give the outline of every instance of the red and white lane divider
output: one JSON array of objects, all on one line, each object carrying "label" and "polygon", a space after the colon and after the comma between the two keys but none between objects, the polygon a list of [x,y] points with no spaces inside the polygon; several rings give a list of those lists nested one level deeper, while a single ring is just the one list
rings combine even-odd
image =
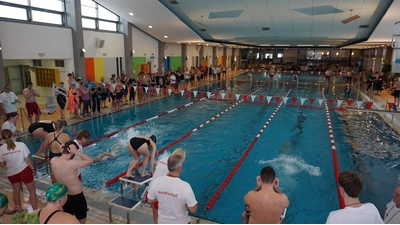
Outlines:
[{"label": "red and white lane divider", "polygon": [[[203,214],[203,216],[206,211],[206,210],[210,210],[217,200],[219,196],[223,190],[228,184],[239,168],[244,161],[256,142],[257,142],[259,138],[263,132],[267,127],[280,108],[283,104],[285,100],[283,98],[274,111],[266,122],[256,136],[252,142],[246,150],[233,169],[222,183],[210,200],[206,206],[206,208]],[[287,97],[295,85],[292,85],[292,86],[286,94],[285,97]]]},{"label": "red and white lane divider", "polygon": [[329,111],[328,105],[325,99],[324,93],[322,91],[322,94],[324,101],[328,126],[329,133],[331,144],[333,160],[334,167],[334,171],[336,184],[338,195],[339,200],[340,204],[340,208],[344,208],[344,202],[343,198],[340,194],[339,186],[338,184],[338,180],[340,173],[338,162],[337,154],[336,149],[331,121]]},{"label": "red and white lane divider", "polygon": [[89,141],[83,144],[83,147],[93,144],[105,138],[109,138],[121,132],[145,123],[173,112],[189,106],[196,103],[201,101],[205,99],[206,98],[202,98],[178,107],[168,111],[165,111],[157,115],[147,119],[141,121],[126,127],[120,129],[102,136],[95,139]]},{"label": "red and white lane divider", "polygon": [[[243,103],[243,99],[242,99],[219,113],[197,127],[174,141],[158,151],[156,154],[157,155],[158,155],[162,153],[167,149],[178,143],[189,136],[193,133],[200,129],[204,126],[208,124],[213,121],[219,117],[223,114],[240,104],[242,101]],[[114,183],[119,180],[119,178],[125,175],[126,174],[126,170],[118,175],[106,182],[106,186],[108,186]],[[260,91],[263,88],[269,84],[265,84],[265,85],[259,88],[255,91],[253,93]],[[140,162],[139,164],[138,162],[137,168],[142,165],[142,162]]]}]

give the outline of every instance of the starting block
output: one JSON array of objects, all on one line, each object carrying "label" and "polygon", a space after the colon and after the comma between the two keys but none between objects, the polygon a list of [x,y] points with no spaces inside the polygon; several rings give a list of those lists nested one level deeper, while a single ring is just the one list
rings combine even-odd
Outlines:
[{"label": "starting block", "polygon": [[130,214],[136,207],[140,205],[140,201],[138,200],[134,200],[123,196],[119,196],[115,198],[109,203],[109,222],[112,222],[112,207],[114,206],[122,209],[127,210],[127,224],[131,223],[130,222]]},{"label": "starting block", "polygon": [[147,184],[151,181],[152,177],[150,176],[141,177],[139,174],[136,174],[135,177],[123,177],[119,178],[120,182],[120,191],[121,195],[124,195],[123,190],[123,188],[125,184],[129,184],[133,186],[133,196],[137,197],[137,200],[139,200],[141,196],[140,189],[143,185],[149,185]]},{"label": "starting block", "polygon": [[36,174],[34,178],[34,180],[35,182],[48,176],[51,174],[50,168],[49,161],[44,158],[40,156],[34,155],[32,155],[34,168],[35,168]]},{"label": "starting block", "polygon": [[[136,172],[135,177],[123,177],[119,178],[120,182],[120,191],[121,195],[115,198],[111,201],[109,203],[109,222],[112,222],[112,207],[114,206],[122,209],[127,210],[127,222],[129,225],[130,221],[130,214],[134,209],[140,205],[141,201],[140,199],[142,195],[141,191],[141,187],[144,185],[147,186],[153,177],[149,176],[142,177],[137,173]],[[123,188],[124,188],[125,184],[127,184],[133,186],[132,190],[133,194],[133,198],[129,198],[125,196]]]}]

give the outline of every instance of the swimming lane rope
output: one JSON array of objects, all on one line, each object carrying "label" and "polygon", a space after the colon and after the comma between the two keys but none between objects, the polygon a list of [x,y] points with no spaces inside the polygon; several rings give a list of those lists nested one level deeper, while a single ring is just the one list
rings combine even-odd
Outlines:
[{"label": "swimming lane rope", "polygon": [[[232,170],[226,178],[219,187],[206,206],[206,208],[203,213],[199,218],[197,222],[199,222],[206,212],[211,209],[217,200],[219,196],[223,190],[228,184],[239,168],[244,161],[256,142],[258,141],[258,139],[266,128],[272,119],[280,108],[284,101],[285,100],[281,100],[277,107],[263,126],[254,139]],[[295,85],[293,84],[289,90],[284,97],[287,97]]]},{"label": "swimming lane rope", "polygon": [[[157,115],[139,122],[123,128],[107,134],[97,138],[89,141],[83,144],[83,147],[85,147],[95,143],[105,138],[108,138],[116,134],[129,129],[145,123],[152,120],[160,117],[173,112],[181,109],[186,107],[203,100],[207,98],[204,97],[194,101],[178,107],[168,111],[165,111]],[[245,83],[247,82],[242,82],[240,83],[233,86],[234,87]],[[231,89],[231,87],[229,87],[221,91],[225,91]]]},{"label": "swimming lane rope", "polygon": [[344,201],[340,194],[339,186],[338,184],[338,180],[340,172],[339,171],[339,167],[338,162],[336,149],[333,132],[332,126],[330,118],[329,110],[327,102],[325,98],[324,92],[322,90],[322,96],[324,100],[325,110],[326,110],[326,114],[328,125],[329,134],[331,142],[332,154],[333,158],[334,170],[336,184],[340,206],[340,208],[344,208]]},{"label": "swimming lane rope", "polygon": [[[165,150],[178,143],[189,136],[193,133],[200,129],[204,126],[216,119],[226,112],[230,110],[238,105],[243,102],[243,99],[239,101],[232,105],[228,108],[222,111],[218,114],[214,116],[194,129],[185,134],[171,143],[161,149],[157,152],[156,151],[156,155],[158,155],[165,151]],[[119,178],[125,175],[126,174],[126,170],[118,175],[106,182],[106,186],[108,186],[114,183],[119,180]],[[269,84],[270,83],[266,83],[266,84],[256,90],[251,94],[253,94],[259,91],[263,88]],[[139,162],[141,163],[138,163],[137,168],[141,166],[143,162]],[[150,158],[151,160],[151,155]]]}]

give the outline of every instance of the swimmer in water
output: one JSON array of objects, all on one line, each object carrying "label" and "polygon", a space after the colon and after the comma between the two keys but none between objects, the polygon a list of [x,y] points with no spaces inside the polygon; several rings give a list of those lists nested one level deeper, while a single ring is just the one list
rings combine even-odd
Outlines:
[{"label": "swimmer in water", "polygon": [[95,162],[101,161],[102,159],[106,160],[112,158],[114,158],[116,156],[116,152],[121,146],[121,144],[116,145],[114,148],[113,148],[111,152],[105,152],[101,154],[92,160]]}]

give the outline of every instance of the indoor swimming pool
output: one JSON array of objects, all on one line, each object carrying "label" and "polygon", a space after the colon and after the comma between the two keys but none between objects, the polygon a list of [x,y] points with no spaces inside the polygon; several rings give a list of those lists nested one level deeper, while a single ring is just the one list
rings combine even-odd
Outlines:
[{"label": "indoor swimming pool", "polygon": [[[93,158],[119,145],[115,158],[94,163],[82,171],[83,184],[94,189],[101,189],[105,193],[119,191],[119,182],[107,186],[104,184],[127,169],[129,163],[133,158],[127,150],[127,141],[137,135],[157,135],[157,149],[161,154],[169,153],[179,147],[186,149],[187,154],[180,177],[191,184],[199,205],[196,216],[221,223],[240,223],[244,207],[243,196],[256,185],[256,177],[264,166],[273,166],[280,181],[279,189],[289,197],[290,204],[286,214],[285,223],[325,223],[329,212],[339,208],[338,194],[335,182],[332,152],[324,104],[320,105],[323,89],[325,98],[333,100],[332,109],[337,107],[337,100],[360,100],[355,91],[347,87],[341,77],[333,77],[330,85],[323,88],[323,75],[300,75],[300,83],[292,83],[292,74],[283,74],[278,83],[272,82],[264,73],[253,73],[253,81],[247,81],[247,74],[243,74],[227,81],[221,81],[196,89],[200,92],[219,92],[217,99],[195,98],[177,93],[169,97],[80,123],[68,126],[65,131],[74,137],[80,129],[88,129],[92,135],[90,139],[97,141],[84,148],[84,152]],[[394,189],[399,183],[399,136],[377,114],[334,110],[329,110],[335,140],[340,171],[351,170],[357,171],[365,180],[360,202],[372,202],[377,206],[382,215]],[[28,144],[33,155],[41,144],[39,139],[28,137],[22,140]],[[247,101],[242,101],[245,94],[249,96]],[[116,134],[109,137],[101,138],[113,132]],[[226,93],[224,100],[221,100],[221,93]],[[232,101],[226,100],[231,92]],[[253,103],[250,94],[256,95]],[[236,94],[240,94],[239,101],[236,101]],[[221,186],[223,191],[216,192]],[[227,177],[233,174],[228,182]],[[259,95],[263,96],[261,103]]]}]

